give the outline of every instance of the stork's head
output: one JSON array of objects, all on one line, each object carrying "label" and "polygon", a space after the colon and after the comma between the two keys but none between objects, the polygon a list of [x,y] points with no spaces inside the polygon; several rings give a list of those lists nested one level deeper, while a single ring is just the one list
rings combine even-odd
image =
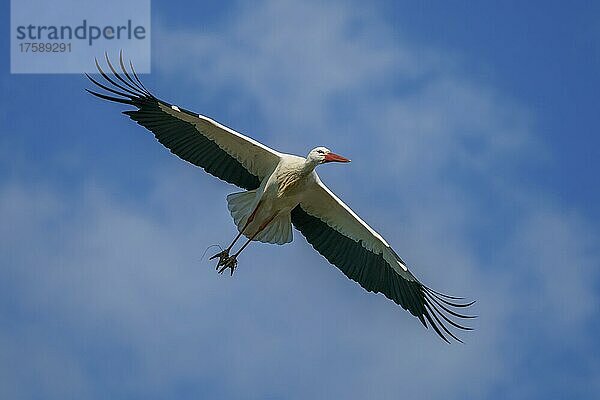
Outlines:
[{"label": "stork's head", "polygon": [[350,162],[350,160],[334,153],[330,150],[324,147],[317,147],[310,151],[307,157],[307,161],[311,163],[317,164],[321,164],[331,162],[340,162],[345,163]]}]

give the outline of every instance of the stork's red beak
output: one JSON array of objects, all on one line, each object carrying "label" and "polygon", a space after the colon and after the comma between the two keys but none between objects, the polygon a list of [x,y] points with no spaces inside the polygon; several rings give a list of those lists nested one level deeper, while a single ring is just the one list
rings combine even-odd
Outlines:
[{"label": "stork's red beak", "polygon": [[339,162],[346,163],[352,161],[342,156],[329,152],[331,153],[326,154],[323,162],[325,163],[330,162]]}]

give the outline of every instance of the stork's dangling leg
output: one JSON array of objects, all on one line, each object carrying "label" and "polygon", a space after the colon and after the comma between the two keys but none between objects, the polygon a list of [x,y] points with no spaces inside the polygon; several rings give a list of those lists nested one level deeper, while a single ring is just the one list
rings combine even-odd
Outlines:
[{"label": "stork's dangling leg", "polygon": [[[216,259],[218,256],[219,260],[217,264],[216,269],[217,271],[220,266],[226,265],[225,264],[229,258],[229,253],[234,245],[249,225],[254,219],[258,209],[260,205],[260,201],[259,203],[251,214],[241,230],[239,232],[233,240],[231,244],[224,250],[212,256],[209,260]],[[233,274],[233,268],[232,271]]]},{"label": "stork's dangling leg", "polygon": [[[267,227],[270,222],[275,218],[276,214],[275,214],[264,222],[259,228],[246,242],[233,256],[227,256],[224,260],[223,264],[218,265],[217,268],[221,265],[224,266],[217,272],[222,274],[225,269],[230,268],[232,277],[234,271],[237,266],[237,258],[242,251],[249,245],[251,241],[255,239],[255,237]],[[219,263],[222,261],[220,259]]]}]

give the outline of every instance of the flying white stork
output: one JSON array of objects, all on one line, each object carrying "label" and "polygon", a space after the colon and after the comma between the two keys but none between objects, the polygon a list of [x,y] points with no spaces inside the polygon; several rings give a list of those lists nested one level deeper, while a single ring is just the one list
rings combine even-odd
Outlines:
[{"label": "flying white stork", "polygon": [[[99,98],[132,106],[136,109],[122,112],[139,124],[151,131],[159,142],[180,158],[202,168],[216,177],[245,189],[227,196],[228,207],[239,232],[228,248],[210,258],[218,258],[217,267],[220,273],[227,269],[233,274],[241,251],[253,240],[267,243],[284,244],[292,241],[292,225],[304,235],[309,243],[332,264],[339,268],[347,277],[357,282],[368,291],[383,294],[418,318],[426,328],[429,323],[440,337],[447,342],[449,337],[461,341],[451,330],[450,326],[464,330],[472,330],[456,321],[473,317],[457,311],[473,304],[461,298],[446,295],[433,290],[422,284],[409,270],[406,263],[391,247],[386,240],[359,217],[321,181],[315,170],[317,166],[331,162],[345,163],[351,161],[323,147],[316,147],[305,157],[278,152],[211,119],[158,99],[143,86],[130,61],[130,71],[126,69],[121,53],[120,62],[121,74],[113,67],[107,55],[106,60],[113,76],[104,72],[96,59],[97,69],[106,82],[102,83],[86,74],[93,83],[110,94],[87,91]],[[235,244],[243,234],[247,240],[236,253],[230,254]]]}]

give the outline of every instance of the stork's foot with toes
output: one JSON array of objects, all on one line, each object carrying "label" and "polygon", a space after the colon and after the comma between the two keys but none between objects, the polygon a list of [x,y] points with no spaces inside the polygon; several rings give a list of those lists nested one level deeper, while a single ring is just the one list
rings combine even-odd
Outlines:
[{"label": "stork's foot with toes", "polygon": [[[230,256],[229,253],[237,241],[253,219],[259,206],[257,206],[242,229],[233,240],[229,247],[211,257],[210,260],[217,258],[219,258],[216,268],[220,274],[226,269],[231,268],[231,277],[238,263],[237,259],[238,255],[249,245],[251,241],[255,239],[258,234],[274,219],[275,215],[267,219],[259,228],[245,243],[234,255]],[[219,267],[223,267],[220,270]]]},{"label": "stork's foot with toes", "polygon": [[234,271],[237,266],[237,255],[229,256],[229,249],[225,249],[211,257],[210,260],[217,258],[219,259],[215,269],[218,270],[218,273],[223,273],[227,268],[231,269],[231,274],[232,276]]},{"label": "stork's foot with toes", "polygon": [[209,260],[213,260],[214,259],[219,258],[219,260],[216,267],[216,270],[218,270],[220,266],[224,265],[227,260],[229,257],[229,249],[226,249],[212,256]]}]

